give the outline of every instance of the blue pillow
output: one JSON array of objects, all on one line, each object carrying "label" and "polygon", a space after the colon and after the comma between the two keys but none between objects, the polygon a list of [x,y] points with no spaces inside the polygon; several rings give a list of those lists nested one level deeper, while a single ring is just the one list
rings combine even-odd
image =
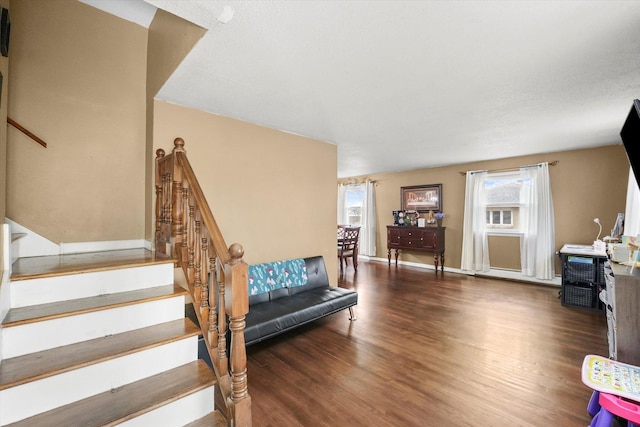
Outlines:
[{"label": "blue pillow", "polygon": [[282,274],[284,275],[283,279],[286,287],[292,287],[303,286],[308,282],[308,278],[306,268],[306,264],[304,259],[291,259],[283,262],[283,269]]},{"label": "blue pillow", "polygon": [[278,278],[279,275],[277,267],[274,263],[261,263],[263,264],[250,265],[248,269],[248,275],[249,295],[256,295],[284,287],[284,285]]},{"label": "blue pillow", "polygon": [[292,259],[294,260],[278,261],[248,266],[248,277],[249,295],[256,295],[287,287],[292,287],[305,285],[308,280],[304,259]]}]

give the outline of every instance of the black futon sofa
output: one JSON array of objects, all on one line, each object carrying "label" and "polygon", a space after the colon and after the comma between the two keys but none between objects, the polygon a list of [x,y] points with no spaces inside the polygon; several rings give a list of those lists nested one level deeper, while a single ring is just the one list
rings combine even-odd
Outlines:
[{"label": "black futon sofa", "polygon": [[[300,259],[306,271],[306,283],[291,287],[290,282],[296,282],[290,278],[296,273],[278,275],[269,286],[274,289],[257,293],[251,291],[256,289],[255,283],[252,284],[252,268],[249,272],[249,312],[246,317],[245,340],[247,346],[254,344],[307,323],[348,308],[350,312],[350,319],[355,320],[352,307],[356,305],[358,296],[356,291],[330,286],[324,260],[321,256]],[[259,266],[250,267],[265,267],[267,270],[276,263],[266,263]],[[287,260],[278,263],[288,263],[300,260]],[[278,274],[276,270],[274,276]]]},{"label": "black futon sofa", "polygon": [[[330,286],[324,260],[322,255],[303,259],[281,261],[250,266],[249,271],[249,312],[246,317],[245,340],[247,346],[257,343],[305,324],[345,309],[350,310],[350,320],[355,320],[353,308],[357,303],[357,291]],[[211,366],[211,362],[202,337],[200,337],[198,355]],[[185,315],[198,324],[192,304],[187,304]]]}]

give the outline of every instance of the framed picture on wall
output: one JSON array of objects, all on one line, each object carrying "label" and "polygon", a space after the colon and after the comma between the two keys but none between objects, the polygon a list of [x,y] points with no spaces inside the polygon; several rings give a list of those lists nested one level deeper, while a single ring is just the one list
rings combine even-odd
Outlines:
[{"label": "framed picture on wall", "polygon": [[401,187],[401,210],[415,210],[421,213],[431,211],[438,212],[442,211],[442,184],[432,184],[428,185],[421,185]]}]

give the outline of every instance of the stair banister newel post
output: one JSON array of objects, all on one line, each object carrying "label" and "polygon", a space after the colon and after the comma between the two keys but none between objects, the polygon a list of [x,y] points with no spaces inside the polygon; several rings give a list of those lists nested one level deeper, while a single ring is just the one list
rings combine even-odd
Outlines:
[{"label": "stair banister newel post", "polygon": [[[248,312],[248,265],[243,261],[244,250],[240,244],[235,243],[227,247],[199,183],[187,158],[182,138],[175,138],[173,151],[169,156],[161,149],[156,150],[156,224],[155,245],[157,253],[174,257],[183,269],[196,313],[218,381],[219,389],[227,406],[223,412],[227,415],[227,421],[235,427],[248,427],[252,425],[251,400],[248,390],[246,349],[244,337],[245,317]],[[227,318],[231,338],[228,344],[226,339]]]},{"label": "stair banister newel post", "polygon": [[248,267],[242,258],[244,251],[240,244],[232,244],[229,250],[230,260],[225,269],[229,271],[225,276],[232,279],[227,282],[229,286],[225,295],[225,310],[230,319],[229,324],[231,335],[231,369],[232,381],[231,388],[232,412],[236,427],[251,425],[251,401],[248,394],[246,349],[244,336],[245,322],[245,317],[249,310],[248,303]]}]

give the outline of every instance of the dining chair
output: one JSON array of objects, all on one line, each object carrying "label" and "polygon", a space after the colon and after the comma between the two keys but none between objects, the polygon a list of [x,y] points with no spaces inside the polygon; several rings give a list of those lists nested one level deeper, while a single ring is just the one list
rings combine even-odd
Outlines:
[{"label": "dining chair", "polygon": [[353,263],[354,269],[357,273],[358,242],[359,238],[360,227],[347,227],[349,226],[343,228],[342,238],[338,240],[338,256],[340,264],[340,274],[342,275],[344,270],[343,263],[344,262],[345,269],[348,264],[348,258],[351,258]]}]

